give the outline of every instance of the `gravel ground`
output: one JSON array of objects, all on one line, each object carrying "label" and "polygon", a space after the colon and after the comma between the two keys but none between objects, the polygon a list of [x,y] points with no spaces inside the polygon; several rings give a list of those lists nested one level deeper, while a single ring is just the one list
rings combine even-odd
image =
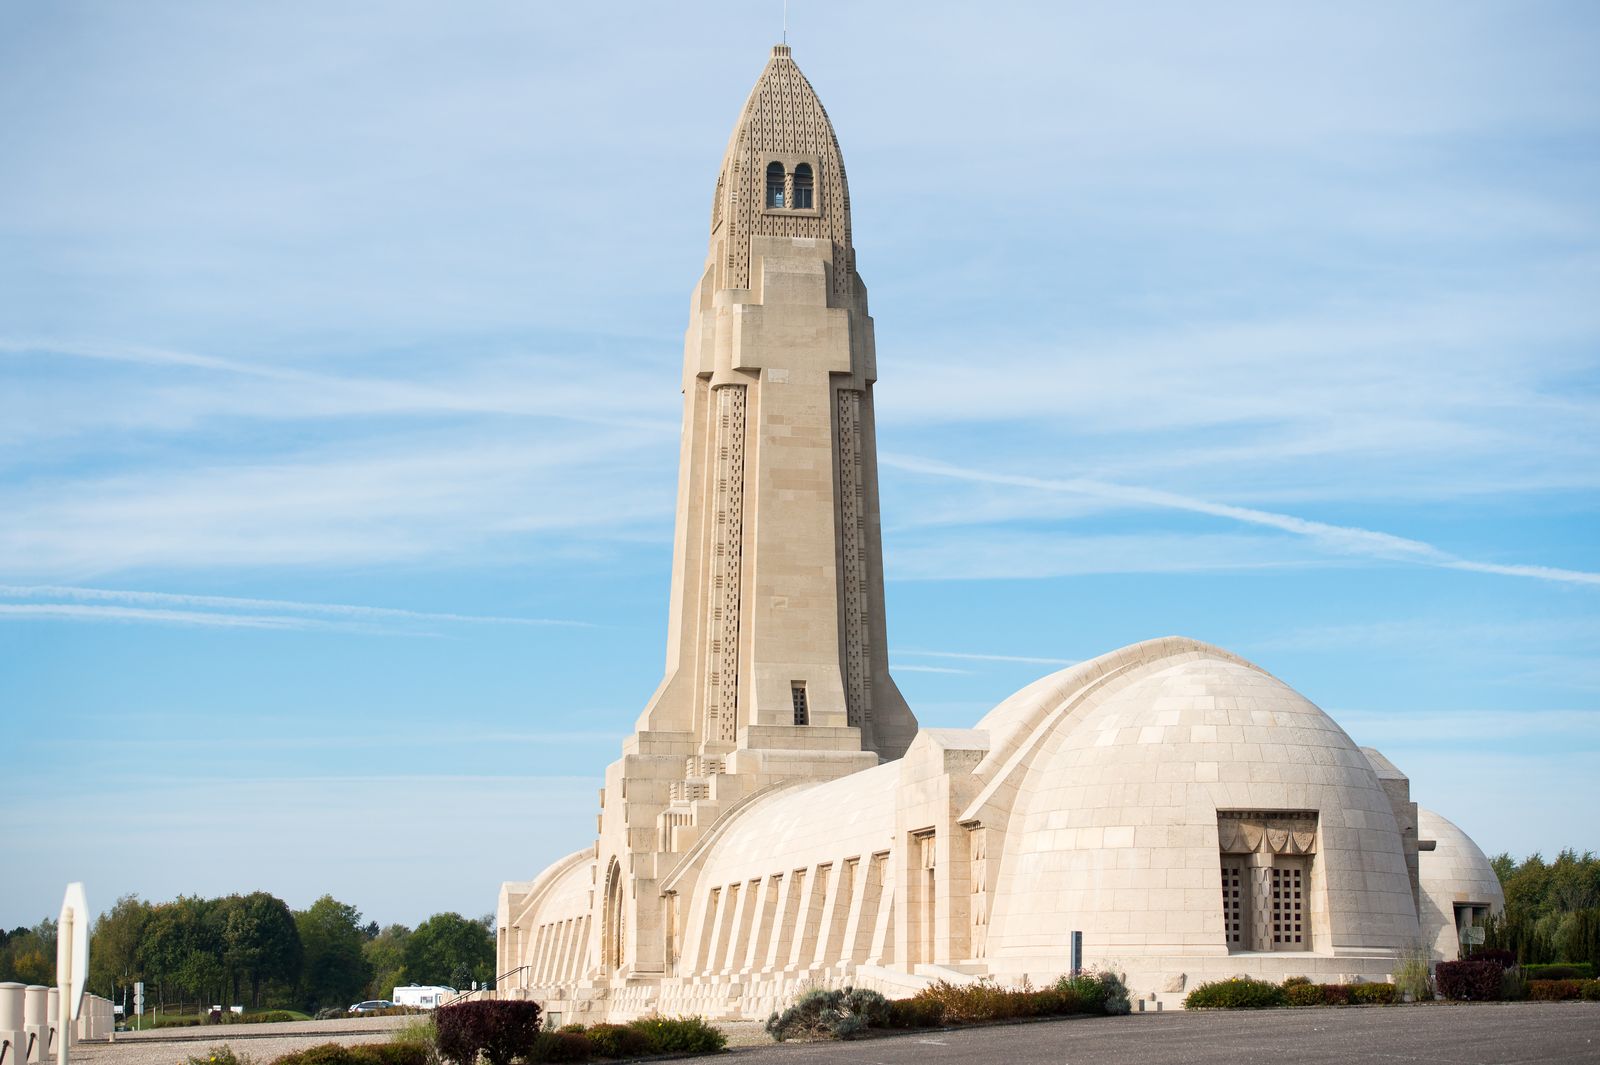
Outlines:
[{"label": "gravel ground", "polygon": [[73,1046],[70,1060],[86,1065],[185,1065],[189,1056],[201,1056],[212,1045],[230,1044],[237,1053],[263,1065],[280,1055],[325,1042],[356,1044],[388,1041],[394,1031],[414,1019],[404,1016],[357,1019],[179,1028],[151,1031],[118,1033],[114,1043],[86,1042]]}]

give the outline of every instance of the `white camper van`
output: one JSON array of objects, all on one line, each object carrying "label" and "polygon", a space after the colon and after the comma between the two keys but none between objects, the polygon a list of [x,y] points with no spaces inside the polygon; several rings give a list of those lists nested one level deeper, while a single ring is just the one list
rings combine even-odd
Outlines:
[{"label": "white camper van", "polygon": [[409,985],[394,988],[392,998],[395,1005],[431,1010],[447,1002],[458,994],[455,989],[447,986],[431,986]]}]

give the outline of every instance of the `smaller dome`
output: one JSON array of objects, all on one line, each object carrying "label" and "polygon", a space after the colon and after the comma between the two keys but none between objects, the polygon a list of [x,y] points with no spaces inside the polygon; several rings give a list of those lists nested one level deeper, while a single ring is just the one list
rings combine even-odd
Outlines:
[{"label": "smaller dome", "polygon": [[1420,915],[1423,940],[1433,951],[1436,960],[1455,960],[1459,955],[1462,930],[1489,913],[1498,914],[1504,910],[1504,897],[1498,876],[1480,848],[1456,825],[1433,811],[1418,807],[1418,836],[1420,841],[1435,840],[1434,850],[1419,852]]}]

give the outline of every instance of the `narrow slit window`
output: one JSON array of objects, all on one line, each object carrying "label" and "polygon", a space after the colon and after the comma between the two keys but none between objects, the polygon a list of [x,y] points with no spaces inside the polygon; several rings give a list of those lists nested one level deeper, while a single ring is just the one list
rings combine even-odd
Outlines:
[{"label": "narrow slit window", "polygon": [[809,716],[805,683],[795,682],[791,688],[793,704],[793,723],[797,726],[806,726],[809,722]]},{"label": "narrow slit window", "polygon": [[793,202],[792,206],[796,209],[809,209],[813,207],[814,180],[812,168],[808,163],[801,163],[796,167],[793,177]]},{"label": "narrow slit window", "polygon": [[782,164],[775,161],[770,163],[766,171],[766,207],[781,209],[785,207],[785,172]]}]

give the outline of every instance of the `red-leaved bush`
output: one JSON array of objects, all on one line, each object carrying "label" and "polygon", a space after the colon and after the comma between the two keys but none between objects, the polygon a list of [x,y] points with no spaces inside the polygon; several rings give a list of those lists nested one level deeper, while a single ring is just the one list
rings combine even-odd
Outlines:
[{"label": "red-leaved bush", "polygon": [[1439,962],[1435,970],[1435,981],[1439,993],[1446,998],[1457,1000],[1486,1001],[1497,1000],[1500,996],[1502,967],[1495,961],[1468,960],[1470,961]]},{"label": "red-leaved bush", "polygon": [[522,1001],[482,1000],[441,1007],[435,1011],[436,1043],[441,1056],[457,1065],[475,1065],[480,1050],[492,1065],[510,1065],[514,1058],[528,1058],[540,1035],[540,1008],[537,1003]]}]

